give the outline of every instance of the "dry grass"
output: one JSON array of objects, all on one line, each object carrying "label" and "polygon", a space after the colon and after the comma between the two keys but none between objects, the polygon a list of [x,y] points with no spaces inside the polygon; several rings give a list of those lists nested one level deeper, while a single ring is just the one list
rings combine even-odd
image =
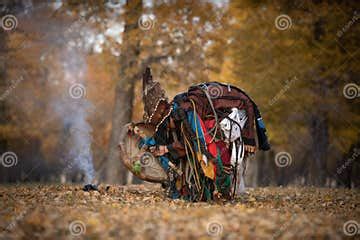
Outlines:
[{"label": "dry grass", "polygon": [[[2,185],[0,189],[0,203],[1,207],[0,220],[1,231],[0,239],[137,239],[273,239],[342,239],[348,237],[344,234],[343,227],[344,223],[350,220],[360,221],[360,192],[356,190],[313,188],[264,188],[250,189],[249,193],[233,202],[224,204],[208,203],[191,203],[180,200],[171,200],[164,197],[160,188],[156,185],[112,186],[106,191],[106,186],[100,186],[100,192],[85,192],[81,190],[81,186],[45,185]],[[78,223],[80,228],[68,229]],[[351,238],[360,238],[359,234]]]}]

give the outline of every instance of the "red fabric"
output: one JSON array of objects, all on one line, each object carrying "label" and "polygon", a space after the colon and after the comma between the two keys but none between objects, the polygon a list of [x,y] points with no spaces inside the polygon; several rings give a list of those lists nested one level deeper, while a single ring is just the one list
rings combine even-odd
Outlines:
[{"label": "red fabric", "polygon": [[[227,146],[225,142],[223,141],[217,141],[215,144],[217,148],[218,151],[220,151],[220,157],[223,164],[223,165],[228,166],[230,165],[231,157],[231,155]],[[216,123],[215,119],[211,119],[209,120],[205,120],[204,123],[206,129],[210,129],[214,127]],[[208,134],[207,136],[209,136]],[[210,138],[211,140],[211,137]]]},{"label": "red fabric", "polygon": [[[218,149],[219,152],[220,150],[220,157],[222,161],[223,165],[230,165],[231,154],[230,154],[229,150],[224,141],[218,141],[215,143]],[[205,119],[204,124],[207,129],[210,129],[214,127],[216,123],[215,119],[211,119],[210,120],[206,120]]]},{"label": "red fabric", "polygon": [[217,141],[216,144],[220,152],[220,155],[223,165],[228,166],[230,165],[231,155],[229,150],[224,141]]},{"label": "red fabric", "polygon": [[209,120],[205,120],[204,123],[206,128],[209,129],[213,128],[214,127],[216,122],[215,119],[211,119]]},{"label": "red fabric", "polygon": [[210,142],[212,138],[210,134],[208,134],[207,129],[208,129],[205,122],[201,119],[199,115],[197,115],[199,120],[200,120],[200,124],[203,132],[206,144],[208,148],[208,150],[212,155],[215,158],[217,158],[218,153],[217,151],[217,147],[215,143],[214,142],[210,143]]},{"label": "red fabric", "polygon": [[[208,150],[214,158],[217,158],[218,154],[217,147],[215,143],[215,142],[210,143],[210,142],[212,138],[210,134],[209,135],[205,124],[202,119],[201,119],[199,115],[197,115],[199,120],[200,120],[200,124],[202,129],[205,140]],[[216,164],[214,164],[214,169],[215,177],[217,172]]]}]

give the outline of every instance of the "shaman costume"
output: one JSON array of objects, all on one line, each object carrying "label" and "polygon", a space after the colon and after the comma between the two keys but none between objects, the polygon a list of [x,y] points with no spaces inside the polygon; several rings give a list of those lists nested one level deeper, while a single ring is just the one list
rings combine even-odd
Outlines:
[{"label": "shaman costume", "polygon": [[222,199],[230,199],[244,191],[244,176],[246,168],[246,160],[249,155],[255,153],[256,141],[256,135],[259,150],[270,150],[266,134],[266,130],[257,106],[245,92],[238,88],[230,85],[213,82],[199,84],[191,86],[188,91],[177,95],[170,103],[158,82],[153,81],[149,68],[147,68],[143,76],[144,122],[127,124],[124,128],[120,143],[122,160],[130,171],[143,180],[162,183],[169,197],[186,199],[192,201],[206,201]]}]

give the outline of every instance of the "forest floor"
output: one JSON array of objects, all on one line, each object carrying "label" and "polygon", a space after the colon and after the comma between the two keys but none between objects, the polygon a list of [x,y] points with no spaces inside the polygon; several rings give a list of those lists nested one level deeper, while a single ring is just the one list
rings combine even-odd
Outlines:
[{"label": "forest floor", "polygon": [[[283,188],[272,187],[248,189],[248,193],[236,200],[225,204],[211,203],[192,203],[181,200],[171,200],[166,198],[158,185],[151,185],[111,186],[107,190],[105,186],[99,186],[100,192],[84,192],[81,185],[0,185],[0,239],[182,239],[360,239],[359,225],[360,221],[360,190],[314,188],[297,188],[293,187]],[[348,228],[343,229],[345,222]]]}]

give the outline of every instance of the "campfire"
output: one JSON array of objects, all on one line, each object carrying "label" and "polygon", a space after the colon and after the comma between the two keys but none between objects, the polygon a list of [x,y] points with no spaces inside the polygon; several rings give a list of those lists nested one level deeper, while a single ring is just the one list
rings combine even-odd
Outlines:
[{"label": "campfire", "polygon": [[86,184],[85,186],[84,184],[83,191],[88,191],[86,192],[91,191],[99,191],[98,188],[98,186],[94,184]]}]

